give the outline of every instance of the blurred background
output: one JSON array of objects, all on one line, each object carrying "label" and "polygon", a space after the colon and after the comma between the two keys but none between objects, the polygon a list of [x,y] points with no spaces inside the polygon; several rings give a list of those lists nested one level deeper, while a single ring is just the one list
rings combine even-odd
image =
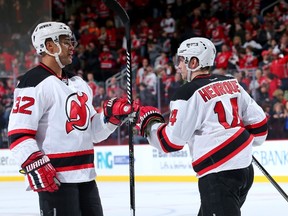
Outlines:
[{"label": "blurred background", "polygon": [[[174,65],[176,52],[179,45],[183,40],[195,36],[207,37],[213,41],[217,50],[217,56],[211,73],[235,76],[244,88],[264,110],[268,118],[269,128],[268,140],[287,139],[288,134],[288,3],[283,0],[274,1],[266,0],[119,0],[120,4],[125,8],[131,19],[133,91],[133,97],[143,105],[150,105],[158,107],[167,119],[169,115],[169,100],[175,91],[183,82]],[[124,32],[124,28],[118,17],[100,0],[0,0],[0,148],[7,148],[7,126],[13,99],[13,91],[18,79],[28,70],[38,64],[40,60],[31,43],[31,34],[37,24],[44,21],[60,21],[68,24],[74,33],[79,43],[74,54],[73,63],[65,68],[84,78],[93,90],[93,104],[96,110],[100,112],[104,100],[116,96],[126,96],[126,56]],[[124,145],[128,143],[127,125],[123,125],[107,139],[99,145]],[[132,141],[136,144],[145,144],[147,140],[135,134]]]}]

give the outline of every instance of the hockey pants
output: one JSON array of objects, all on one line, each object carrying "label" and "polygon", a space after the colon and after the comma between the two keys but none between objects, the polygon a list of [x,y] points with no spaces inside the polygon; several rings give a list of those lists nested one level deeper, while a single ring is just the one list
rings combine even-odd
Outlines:
[{"label": "hockey pants", "polygon": [[240,208],[244,203],[246,199],[247,194],[253,183],[254,175],[254,171],[251,163],[247,168],[233,170],[216,173],[209,174],[199,179],[198,184],[201,200],[201,204],[198,216],[241,216]]},{"label": "hockey pants", "polygon": [[95,181],[80,183],[62,183],[58,191],[52,193],[48,192],[39,192],[39,200],[40,210],[41,216],[103,216],[103,212],[100,198],[97,185]]}]

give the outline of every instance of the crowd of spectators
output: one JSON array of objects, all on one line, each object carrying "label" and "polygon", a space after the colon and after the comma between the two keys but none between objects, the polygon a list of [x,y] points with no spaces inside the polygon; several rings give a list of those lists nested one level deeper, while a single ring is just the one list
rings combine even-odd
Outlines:
[{"label": "crowd of spectators", "polygon": [[[133,71],[134,99],[145,105],[161,106],[162,111],[165,112],[171,96],[176,88],[184,83],[174,65],[177,48],[180,42],[192,36],[203,36],[211,39],[217,48],[217,55],[212,73],[235,76],[248,93],[256,100],[265,111],[269,120],[269,132],[268,139],[277,139],[288,138],[288,28],[288,4],[283,0],[275,4],[265,11],[261,10],[276,1],[262,0],[243,0],[239,1],[217,0],[158,0],[119,0],[120,4],[126,9],[131,21],[131,58]],[[58,0],[52,0],[52,19],[67,23],[73,31],[79,43],[74,55],[73,64],[69,69],[86,79],[93,91],[94,97],[93,103],[96,110],[100,111],[103,100],[116,96],[124,96],[126,87],[120,85],[114,75],[126,67],[125,30],[119,18],[100,0],[84,0],[80,1]],[[17,28],[8,30],[17,39],[15,44],[1,44],[0,57],[0,70],[19,74],[38,64],[39,58],[31,45],[17,49],[20,40],[26,35],[21,32],[15,35]],[[6,126],[8,118],[7,114],[11,108],[11,102],[14,80],[10,78],[0,80],[0,94],[1,104],[0,109],[2,128]],[[19,4],[21,8],[30,6],[21,1],[13,0],[10,7],[18,8],[15,4]],[[0,13],[5,10],[6,0],[0,0]],[[104,84],[108,78],[112,79],[108,87]],[[0,22],[0,28],[7,27],[4,21]]]}]

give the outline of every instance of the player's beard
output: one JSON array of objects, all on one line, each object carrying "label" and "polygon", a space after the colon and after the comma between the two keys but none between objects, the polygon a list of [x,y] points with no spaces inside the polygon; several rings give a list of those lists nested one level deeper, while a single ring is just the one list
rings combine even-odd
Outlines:
[{"label": "player's beard", "polygon": [[182,79],[183,80],[187,80],[187,75],[188,71],[180,70],[179,74],[180,72]]},{"label": "player's beard", "polygon": [[74,56],[67,54],[64,56],[60,56],[60,60],[63,65],[68,65],[72,63],[72,57]]}]

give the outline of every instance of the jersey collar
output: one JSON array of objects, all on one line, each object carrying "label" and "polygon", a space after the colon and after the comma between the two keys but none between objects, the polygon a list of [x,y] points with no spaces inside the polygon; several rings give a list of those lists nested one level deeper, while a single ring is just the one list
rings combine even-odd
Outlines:
[{"label": "jersey collar", "polygon": [[53,70],[46,65],[41,62],[40,61],[39,66],[40,66],[44,68],[49,72],[55,76],[59,79],[61,80],[66,79],[67,79],[64,72],[63,74],[62,72],[62,77],[58,76]]}]

